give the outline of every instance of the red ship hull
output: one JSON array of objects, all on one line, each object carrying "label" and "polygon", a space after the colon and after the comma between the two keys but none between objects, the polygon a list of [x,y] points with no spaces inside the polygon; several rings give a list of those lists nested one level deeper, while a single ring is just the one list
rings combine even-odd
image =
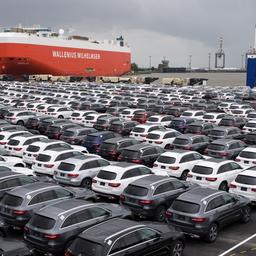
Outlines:
[{"label": "red ship hull", "polygon": [[131,53],[129,52],[110,51],[63,47],[55,46],[38,45],[21,43],[7,43],[0,43],[0,74],[8,74],[17,77],[24,75],[41,74],[49,74],[63,76],[81,76],[85,77],[100,76],[119,76],[131,71]]}]

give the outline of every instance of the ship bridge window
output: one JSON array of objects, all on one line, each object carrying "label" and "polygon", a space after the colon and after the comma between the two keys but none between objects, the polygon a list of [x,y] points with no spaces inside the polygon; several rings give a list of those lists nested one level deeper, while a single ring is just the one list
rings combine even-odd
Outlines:
[{"label": "ship bridge window", "polygon": [[87,68],[86,67],[85,72],[94,72],[96,70],[93,68]]}]

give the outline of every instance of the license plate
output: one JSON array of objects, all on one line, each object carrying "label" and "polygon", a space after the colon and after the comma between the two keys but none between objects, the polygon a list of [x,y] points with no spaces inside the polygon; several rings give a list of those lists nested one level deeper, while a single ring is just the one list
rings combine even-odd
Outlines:
[{"label": "license plate", "polygon": [[105,182],[100,182],[101,187],[102,186],[105,186]]},{"label": "license plate", "polygon": [[179,215],[176,217],[180,220],[185,220],[185,216]]},{"label": "license plate", "polygon": [[247,191],[247,188],[245,187],[241,187],[242,192],[243,191]]},{"label": "license plate", "polygon": [[38,164],[39,167],[43,166],[41,165],[43,164]]},{"label": "license plate", "polygon": [[165,169],[166,167],[165,166],[161,166],[161,169]]},{"label": "license plate", "polygon": [[148,141],[150,143],[154,143],[152,141]]},{"label": "license plate", "polygon": [[196,177],[197,180],[202,180],[202,177]]},{"label": "license plate", "polygon": [[29,157],[31,157],[31,154],[28,154]]},{"label": "license plate", "polygon": [[249,164],[249,161],[244,161],[245,164]]},{"label": "license plate", "polygon": [[64,177],[66,175],[63,173],[61,173],[60,176]]}]

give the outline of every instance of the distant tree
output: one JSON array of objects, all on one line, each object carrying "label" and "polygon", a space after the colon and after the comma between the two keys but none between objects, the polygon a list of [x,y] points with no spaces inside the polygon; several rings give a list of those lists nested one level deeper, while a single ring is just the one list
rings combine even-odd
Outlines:
[{"label": "distant tree", "polygon": [[132,71],[137,72],[139,69],[138,65],[136,63],[132,63],[131,66]]}]

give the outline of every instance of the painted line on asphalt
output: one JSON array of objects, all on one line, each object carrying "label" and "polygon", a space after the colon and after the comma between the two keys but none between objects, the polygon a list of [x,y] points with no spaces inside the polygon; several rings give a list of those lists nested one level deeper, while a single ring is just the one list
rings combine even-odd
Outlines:
[{"label": "painted line on asphalt", "polygon": [[235,246],[231,248],[219,255],[220,256],[222,256],[226,255],[230,252],[231,252],[237,248],[244,244],[255,237],[256,237],[256,232],[255,234],[249,237],[241,242]]}]

